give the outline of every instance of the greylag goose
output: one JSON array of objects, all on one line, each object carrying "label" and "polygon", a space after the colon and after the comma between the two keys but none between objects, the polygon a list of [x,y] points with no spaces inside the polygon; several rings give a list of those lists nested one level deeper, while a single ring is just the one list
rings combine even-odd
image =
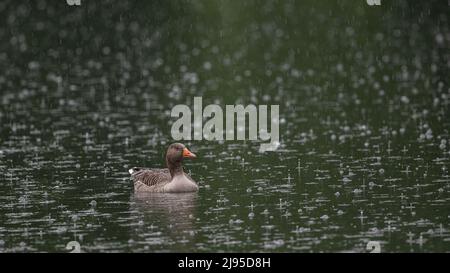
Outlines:
[{"label": "greylag goose", "polygon": [[134,182],[134,188],[135,192],[166,192],[170,193],[185,192],[193,192],[198,190],[198,186],[192,179],[192,178],[183,171],[182,162],[184,158],[196,158],[196,155],[191,152],[181,143],[173,143],[168,148],[166,154],[166,161],[167,169],[154,169],[135,167],[128,170]]}]

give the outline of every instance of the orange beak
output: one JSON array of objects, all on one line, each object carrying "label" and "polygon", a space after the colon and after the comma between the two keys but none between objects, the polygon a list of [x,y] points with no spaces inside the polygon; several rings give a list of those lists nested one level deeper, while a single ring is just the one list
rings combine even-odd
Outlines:
[{"label": "orange beak", "polygon": [[185,148],[183,150],[183,157],[186,158],[196,158],[196,155],[188,150],[189,149]]}]

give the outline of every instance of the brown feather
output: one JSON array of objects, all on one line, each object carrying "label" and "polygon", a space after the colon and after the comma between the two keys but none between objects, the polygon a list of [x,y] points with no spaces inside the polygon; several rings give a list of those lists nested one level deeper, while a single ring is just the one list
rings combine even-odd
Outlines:
[{"label": "brown feather", "polygon": [[133,172],[132,177],[134,182],[140,182],[148,186],[152,186],[169,183],[171,180],[171,176],[168,169],[138,169],[140,170]]}]

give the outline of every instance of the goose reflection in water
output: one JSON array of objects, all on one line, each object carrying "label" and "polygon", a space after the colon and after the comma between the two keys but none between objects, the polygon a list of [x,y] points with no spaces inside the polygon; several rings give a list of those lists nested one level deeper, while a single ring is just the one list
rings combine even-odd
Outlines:
[{"label": "goose reflection in water", "polygon": [[[181,240],[186,240],[194,236],[194,226],[197,196],[197,192],[185,193],[143,193],[136,193],[131,196],[131,209],[142,214],[143,225],[145,225],[145,230],[153,232],[161,231],[163,235],[167,235],[176,241]],[[150,225],[155,226],[155,230],[150,230]]]}]

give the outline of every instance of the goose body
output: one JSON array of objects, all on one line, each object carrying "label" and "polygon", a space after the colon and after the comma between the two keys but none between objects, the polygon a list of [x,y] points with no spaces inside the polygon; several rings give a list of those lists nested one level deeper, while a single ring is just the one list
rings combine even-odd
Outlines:
[{"label": "goose body", "polygon": [[192,178],[184,172],[181,164],[184,158],[196,158],[195,154],[191,153],[183,144],[176,143],[170,145],[166,154],[166,163],[168,168],[164,169],[159,169],[135,167],[128,170],[134,183],[134,188],[135,192],[165,192],[169,193],[186,192],[193,192],[198,190],[198,186]]}]

